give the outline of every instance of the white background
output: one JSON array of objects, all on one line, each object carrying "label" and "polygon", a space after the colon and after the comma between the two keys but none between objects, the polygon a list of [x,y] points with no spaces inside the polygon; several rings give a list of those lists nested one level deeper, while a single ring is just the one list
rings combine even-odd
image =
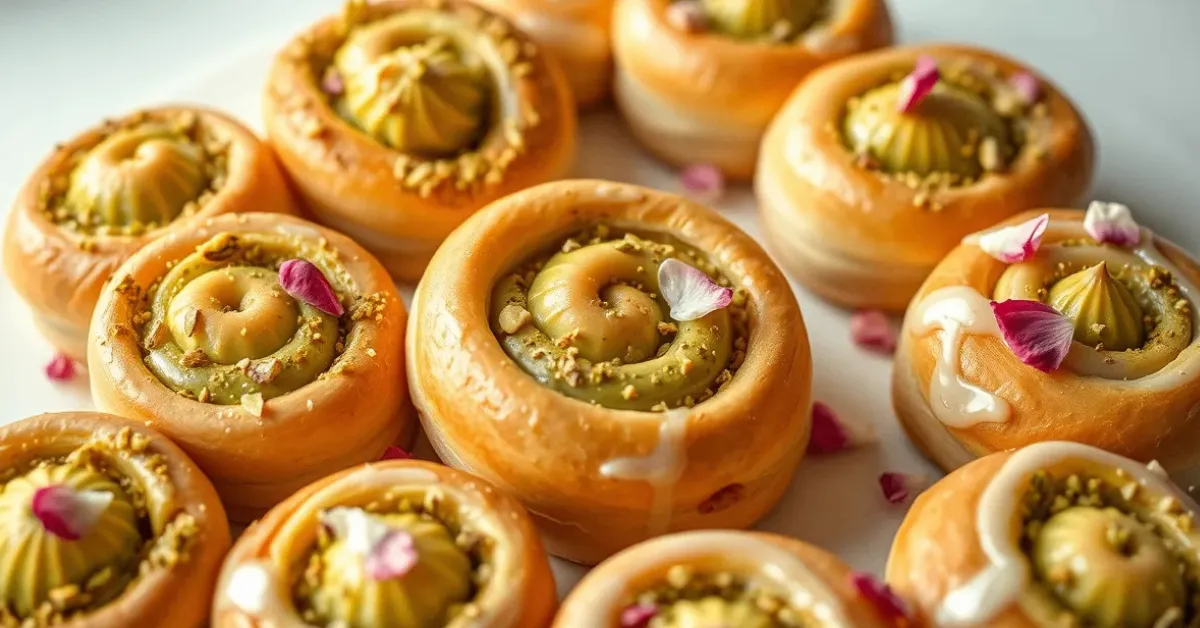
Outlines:
[{"label": "white background", "polygon": [[[308,22],[341,6],[333,0],[0,0],[0,212],[5,212],[22,181],[51,147],[106,115],[165,100],[189,99],[222,106],[258,128],[258,91],[270,52]],[[1095,197],[1128,203],[1142,221],[1192,251],[1200,250],[1200,97],[1200,0],[896,0],[892,6],[903,41],[962,41],[1001,50],[1038,67],[1073,97],[1093,126],[1101,150]],[[882,470],[931,471],[899,433],[890,408],[887,361],[855,350],[847,338],[845,314],[798,290],[813,342],[816,395],[853,420],[876,425],[883,443],[834,458],[806,462],[783,505],[767,518],[762,527],[794,535],[836,551],[857,567],[880,571],[903,510],[882,504],[874,479]],[[89,407],[86,383],[52,384],[41,372],[52,351],[37,337],[24,307],[4,278],[0,282],[0,424],[46,411]],[[612,116],[601,113],[584,123],[582,174],[626,179],[671,189],[671,176],[630,145]],[[744,228],[755,231],[752,197],[738,190],[718,207]],[[561,587],[567,587],[578,571],[558,565]]]}]

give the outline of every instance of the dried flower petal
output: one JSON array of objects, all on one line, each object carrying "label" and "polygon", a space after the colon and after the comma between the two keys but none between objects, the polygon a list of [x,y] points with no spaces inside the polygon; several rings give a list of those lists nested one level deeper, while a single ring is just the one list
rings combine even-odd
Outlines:
[{"label": "dried flower petal", "polygon": [[678,0],[670,4],[666,9],[665,18],[668,24],[677,30],[687,33],[697,33],[706,30],[707,26],[706,13],[698,0]]},{"label": "dried flower petal", "polygon": [[1029,72],[1019,72],[1009,77],[1009,84],[1020,97],[1026,105],[1033,104],[1039,100],[1041,93],[1041,85],[1039,79]]},{"label": "dried flower petal", "polygon": [[979,236],[978,244],[985,253],[1001,261],[1009,264],[1022,262],[1032,257],[1040,248],[1042,237],[1048,225],[1049,219],[1048,214],[1044,214],[1018,225],[1006,227],[989,232]]},{"label": "dried flower petal", "polygon": [[338,96],[344,93],[345,85],[341,75],[335,68],[330,67],[323,75],[321,83],[321,88],[324,93],[331,96]]},{"label": "dried flower petal", "polygon": [[658,613],[657,607],[651,604],[647,604],[640,603],[628,606],[623,609],[620,616],[620,628],[645,628]]},{"label": "dried flower petal", "polygon": [[64,354],[59,353],[55,355],[49,363],[45,367],[45,371],[46,375],[50,380],[62,382],[69,381],[74,378],[76,371],[74,361]]},{"label": "dried flower petal", "polygon": [[998,326],[1008,347],[1021,361],[1044,372],[1051,372],[1058,368],[1066,357],[1071,347],[1074,334],[1074,324],[1070,319],[1048,305],[1033,300],[1009,300],[1001,302],[992,301],[991,306]]},{"label": "dried flower petal", "polygon": [[343,542],[348,550],[364,558],[364,565],[368,575],[377,580],[391,579],[405,575],[417,564],[418,556],[412,536],[406,532],[390,528],[384,520],[368,513],[361,508],[345,507],[336,507],[320,513],[320,522],[327,527],[335,538]]},{"label": "dried flower petal", "polygon": [[412,535],[403,531],[393,530],[375,545],[365,558],[365,567],[368,575],[375,580],[387,580],[402,577],[411,571],[417,564],[419,556]]},{"label": "dried flower petal", "polygon": [[837,453],[876,440],[873,430],[868,427],[860,427],[849,424],[841,419],[836,411],[823,402],[814,401],[811,414],[812,420],[811,434],[807,450],[811,454],[820,455]]},{"label": "dried flower petal", "polygon": [[1123,247],[1137,246],[1141,238],[1140,227],[1133,218],[1128,207],[1122,204],[1093,201],[1089,206],[1085,216],[1083,225],[1087,233],[1098,242]]},{"label": "dried flower petal", "polygon": [[715,201],[724,193],[725,183],[723,173],[715,166],[708,164],[694,164],[686,167],[679,173],[679,183],[687,194],[699,200],[710,201]]},{"label": "dried flower petal", "polygon": [[853,314],[850,321],[852,338],[859,347],[882,354],[890,355],[894,353],[897,341],[897,332],[887,315],[877,310],[859,310]]},{"label": "dried flower petal", "polygon": [[109,507],[114,497],[111,492],[87,490],[79,491],[61,485],[53,485],[37,489],[32,499],[31,510],[46,531],[62,539],[70,541],[78,540],[87,534],[105,510]]},{"label": "dried flower petal", "polygon": [[381,460],[399,460],[410,459],[413,457],[410,453],[399,447],[393,446],[387,446],[382,455]]},{"label": "dried flower petal", "polygon": [[870,574],[861,572],[851,572],[851,585],[857,590],[858,594],[875,607],[877,611],[887,619],[892,621],[904,619],[910,617],[909,605],[901,598],[887,585]]},{"label": "dried flower petal", "polygon": [[940,77],[936,61],[931,57],[922,55],[917,59],[914,70],[902,80],[896,109],[901,113],[907,113],[912,111],[933,89]]},{"label": "dried flower petal", "polygon": [[716,310],[728,306],[732,300],[732,290],[718,285],[702,271],[676,259],[668,258],[660,265],[658,271],[659,290],[670,307],[670,316],[677,321],[690,321],[698,319]]},{"label": "dried flower petal", "polygon": [[264,404],[264,400],[261,392],[242,394],[240,401],[242,408],[255,417],[261,417],[263,414]]},{"label": "dried flower petal", "polygon": [[340,316],[344,313],[344,309],[323,273],[313,263],[300,259],[291,259],[282,263],[279,272],[280,284],[289,295],[329,315]]},{"label": "dried flower petal", "polygon": [[911,474],[892,472],[885,472],[879,476],[879,482],[883,495],[888,502],[895,505],[904,503],[911,497],[923,490],[928,480],[924,475]]}]

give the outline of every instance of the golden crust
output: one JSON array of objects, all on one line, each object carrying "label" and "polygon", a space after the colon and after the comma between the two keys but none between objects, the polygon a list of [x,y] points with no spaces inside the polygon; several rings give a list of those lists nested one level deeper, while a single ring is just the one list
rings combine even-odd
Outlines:
[{"label": "golden crust", "polygon": [[[25,464],[42,456],[63,455],[88,442],[115,440],[122,430],[147,438],[146,454],[161,457],[178,510],[163,510],[165,516],[184,511],[195,519],[197,531],[189,550],[189,558],[169,568],[153,570],[134,583],[115,600],[98,610],[69,623],[80,628],[114,628],[135,625],[194,626],[206,620],[221,561],[232,543],[224,510],[211,483],[181,449],[162,435],[136,422],[97,412],[65,412],[39,415],[0,428],[0,467],[9,468]],[[150,509],[164,508],[151,498]],[[154,473],[145,468],[149,477]]]},{"label": "golden crust", "polygon": [[[798,540],[765,532],[699,532],[673,535],[650,540],[625,550],[596,567],[580,582],[566,599],[553,624],[555,628],[598,628],[616,625],[622,609],[643,590],[665,581],[669,570],[679,564],[687,565],[778,582],[779,556],[760,556],[722,552],[721,539],[730,538],[758,541],[795,559],[832,594],[832,602],[840,604],[849,625],[861,628],[882,628],[894,625],[880,616],[869,601],[863,599],[851,583],[851,569],[834,555]],[[666,549],[682,540],[692,540],[691,561],[678,561],[677,552]],[[831,600],[815,600],[828,604]]]},{"label": "golden crust", "polygon": [[114,123],[140,115],[170,116],[193,111],[202,122],[228,140],[230,147],[227,179],[221,189],[195,214],[139,236],[86,236],[60,227],[43,214],[41,199],[42,184],[63,170],[74,152],[97,144],[103,137],[103,126],[93,127],[55,149],[25,182],[12,206],[4,239],[4,268],[15,289],[33,310],[35,322],[52,345],[79,362],[85,360],[87,326],[104,283],[133,252],[172,229],[188,227],[219,214],[250,211],[293,213],[297,211],[271,149],[240,123],[219,111],[190,106],[164,106],[135,113]]},{"label": "golden crust", "polygon": [[825,67],[811,75],[792,95],[769,128],[763,142],[756,184],[766,235],[788,269],[820,295],[844,306],[902,310],[932,267],[966,235],[988,227],[1020,211],[1036,207],[1067,206],[1076,202],[1090,186],[1094,161],[1093,141],[1085,121],[1065,95],[1046,79],[1038,75],[1052,127],[1040,151],[1023,150],[1002,176],[991,176],[976,184],[925,195],[940,209],[917,205],[920,191],[855,164],[856,156],[842,144],[839,130],[846,102],[911,67],[919,56],[928,55],[942,63],[965,58],[996,67],[1003,75],[1035,71],[1007,57],[977,48],[954,45],[925,45],[893,48],[859,56]]},{"label": "golden crust", "polygon": [[[536,51],[523,61],[531,68],[523,77],[508,71],[516,93],[524,104],[520,112],[506,112],[506,119],[524,128],[520,150],[497,183],[475,185],[469,190],[457,191],[452,180],[423,197],[419,189],[403,185],[396,175],[396,159],[407,156],[379,143],[344,120],[331,107],[321,89],[310,58],[310,47],[336,43],[343,24],[341,15],[324,18],[299,35],[274,58],[263,97],[264,118],[268,136],[315,219],[352,236],[373,252],[397,280],[417,281],[437,246],[459,223],[484,205],[518,190],[565,175],[574,160],[576,122],[574,104],[562,70],[549,55],[539,54],[529,37],[511,28],[505,21],[465,2],[447,0],[437,4],[469,21],[505,30],[520,50]],[[502,124],[494,124],[480,144],[480,151],[498,154],[515,147]],[[376,15],[433,5],[422,0],[388,0],[370,4],[364,9]]]},{"label": "golden crust", "polygon": [[[578,401],[542,386],[505,355],[488,322],[488,307],[495,282],[532,252],[597,223],[668,233],[708,254],[734,285],[747,290],[750,334],[746,359],[731,382],[713,398],[697,405],[688,420],[683,448],[687,467],[670,491],[669,530],[748,527],[779,500],[804,452],[808,438],[811,379],[810,349],[800,311],[785,277],[752,239],[712,211],[676,196],[625,184],[583,180],[545,184],[500,200],[464,224],[446,241],[417,290],[409,331],[409,365],[414,397],[428,434],[444,460],[489,479],[523,501],[542,529],[551,553],[590,564],[652,535],[650,508],[656,493],[648,483],[603,477],[599,468],[609,458],[649,455],[659,439],[660,414],[612,410]],[[706,501],[724,488],[735,503],[714,511]]]},{"label": "golden crust", "polygon": [[[840,3],[831,22],[806,36],[804,45],[768,45],[742,42],[720,34],[686,33],[672,26],[665,15],[672,0],[616,0],[613,44],[618,73],[616,98],[638,139],[661,158],[676,164],[711,162],[731,177],[745,181],[753,175],[761,133],[800,80],[819,66],[855,53],[890,45],[893,37],[891,21],[885,4],[879,0],[848,0]],[[689,130],[675,128],[678,123],[695,127]]]},{"label": "golden crust", "polygon": [[[333,471],[378,458],[387,445],[409,442],[416,430],[404,366],[404,331],[407,315],[390,276],[371,255],[347,237],[298,218],[263,214],[224,216],[187,230],[177,230],[143,249],[118,270],[97,307],[90,334],[88,360],[93,399],[99,407],[143,422],[167,434],[184,448],[211,477],[234,521],[251,520],[302,486]],[[323,238],[352,278],[359,294],[383,293],[387,301],[382,319],[358,322],[333,370],[299,389],[267,401],[260,419],[240,407],[202,403],[177,394],[166,386],[146,367],[132,320],[140,310],[116,287],[127,280],[144,289],[166,273],[167,265],[188,255],[199,245],[222,231],[290,234],[316,243]]]},{"label": "golden crust", "polygon": [[[489,620],[471,624],[480,628],[538,628],[548,624],[557,606],[554,579],[537,532],[525,510],[514,500],[474,476],[435,463],[407,460],[366,464],[325,477],[301,489],[248,528],[225,560],[218,592],[213,601],[213,626],[218,628],[275,625],[304,625],[290,601],[268,605],[269,611],[255,617],[234,605],[225,593],[235,571],[243,565],[256,564],[290,571],[315,538],[315,515],[321,508],[365,503],[390,490],[403,490],[411,485],[430,485],[456,502],[463,518],[495,540],[496,553],[505,552],[503,559],[496,560],[488,591],[476,600]],[[380,475],[389,471],[429,477],[414,483]]]},{"label": "golden crust", "polygon": [[[971,458],[1047,440],[1064,440],[1088,444],[1144,463],[1156,459],[1171,473],[1194,468],[1199,462],[1194,445],[1200,437],[1200,423],[1194,420],[1200,401],[1200,386],[1186,385],[1167,391],[1114,385],[1109,379],[1081,375],[1062,369],[1049,375],[1020,362],[999,336],[969,335],[959,353],[964,378],[987,391],[1001,391],[1013,410],[1005,423],[980,423],[967,428],[945,427],[930,413],[927,396],[937,357],[941,351],[941,334],[934,330],[919,335],[913,332],[907,319],[896,356],[893,377],[893,404],[902,425],[927,456],[944,469],[952,470]],[[983,252],[977,245],[959,245],[936,267],[913,300],[914,305],[938,289],[953,286],[968,286],[989,298],[1006,265]],[[1194,284],[1200,283],[1200,265],[1169,242],[1155,236],[1154,245]],[[1013,217],[1000,225],[1017,224],[1047,212],[1053,220],[1081,222],[1084,214],[1077,210],[1034,210]]]},{"label": "golden crust", "polygon": [[475,0],[476,4],[506,17],[557,58],[565,73],[578,105],[583,108],[597,105],[608,97],[613,71],[611,44],[611,31],[613,0],[587,0],[571,2],[559,2],[555,0]]}]

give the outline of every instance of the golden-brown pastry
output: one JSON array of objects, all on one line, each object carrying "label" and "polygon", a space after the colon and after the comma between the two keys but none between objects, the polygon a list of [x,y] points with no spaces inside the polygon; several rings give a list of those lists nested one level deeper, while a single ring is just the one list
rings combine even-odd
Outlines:
[{"label": "golden-brown pastry", "polygon": [[804,323],[787,281],[754,240],[713,212],[680,197],[621,183],[581,180],[541,185],[495,203],[457,229],[439,252],[414,296],[408,362],[414,398],[431,441],[444,461],[487,478],[523,502],[543,530],[550,553],[592,564],[631,544],[671,530],[749,526],[778,501],[805,450],[809,432],[811,358]]},{"label": "golden-brown pastry", "polygon": [[613,24],[613,50],[617,68],[614,88],[616,101],[635,135],[651,152],[674,164],[710,163],[730,177],[747,181],[754,173],[760,140],[767,125],[801,79],[821,65],[852,54],[889,45],[893,36],[891,22],[883,0],[616,0]]},{"label": "golden-brown pastry", "polygon": [[1157,628],[1195,625],[1200,619],[1200,532],[1196,527],[1197,505],[1158,469],[1082,444],[1052,441],[983,457],[949,475],[917,498],[896,536],[887,567],[887,582],[916,606],[918,624],[951,628],[1039,628],[1049,626],[1090,626],[1098,628]]},{"label": "golden-brown pastry", "polygon": [[307,483],[327,474],[378,457],[388,445],[408,442],[416,428],[404,370],[405,307],[383,266],[347,237],[297,218],[263,214],[223,216],[151,243],[119,269],[102,295],[90,330],[89,367],[94,401],[101,409],[142,421],[172,437],[208,473],[234,521],[249,521]]},{"label": "golden-brown pastry", "polygon": [[397,280],[416,281],[439,244],[466,217],[489,202],[523,188],[564,176],[574,159],[576,123],[573,98],[558,63],[505,20],[462,0],[386,0],[374,3],[350,1],[343,15],[323,19],[295,38],[274,60],[263,99],[267,133],[316,219],[352,237],[374,253]]},{"label": "golden-brown pastry", "polygon": [[294,205],[271,150],[241,124],[220,112],[195,107],[169,106],[140,111],[119,119],[109,120],[56,147],[21,188],[11,210],[4,238],[4,268],[17,293],[31,306],[38,329],[58,349],[79,362],[85,359],[87,327],[103,284],[129,255],[174,227],[186,228],[219,214],[250,211],[294,213]]},{"label": "golden-brown pastry", "polygon": [[833,555],[799,541],[770,533],[727,531],[694,531],[674,534],[646,541],[617,554],[590,572],[569,595],[552,625],[557,628],[660,628],[722,626],[749,628],[803,627],[808,628],[882,628],[894,626],[894,619],[854,586],[852,570]]},{"label": "golden-brown pastry", "polygon": [[609,95],[613,70],[611,43],[611,31],[613,0],[473,0],[478,4],[498,14],[505,16],[517,27],[528,34],[545,50],[554,55],[562,67],[579,106],[585,107],[597,104]]},{"label": "golden-brown pastry", "polygon": [[[1094,203],[1087,213],[1075,210],[1034,210],[967,239],[938,265],[915,298],[907,314],[895,358],[893,397],[896,412],[907,432],[927,456],[947,471],[980,456],[1048,440],[1068,440],[1096,446],[1145,463],[1156,458],[1171,474],[1195,471],[1200,459],[1196,445],[1200,438],[1200,338],[1196,319],[1200,264],[1160,237],[1131,223],[1127,240],[1116,242],[1091,221],[1115,209],[1130,218],[1129,210],[1117,204]],[[1010,235],[1023,233],[1012,252],[995,248]],[[1016,255],[1009,263],[997,258]]]},{"label": "golden-brown pastry", "polygon": [[245,532],[227,558],[213,606],[213,628],[256,626],[291,628],[316,625],[355,628],[422,628],[434,626],[492,628],[541,628],[549,623],[557,605],[554,582],[544,550],[527,513],[516,501],[474,476],[434,463],[403,459],[361,465],[316,481],[277,506]]},{"label": "golden-brown pastry", "polygon": [[0,619],[0,625],[27,628],[61,625],[83,628],[122,628],[130,626],[199,626],[206,618],[222,559],[230,546],[230,528],[213,486],[184,452],[162,435],[135,422],[96,412],[68,412],[40,415],[0,427]]},{"label": "golden-brown pastry", "polygon": [[755,186],[766,236],[785,268],[815,293],[844,306],[902,310],[934,266],[962,237],[1030,208],[1071,205],[1087,190],[1093,175],[1094,149],[1088,126],[1065,96],[1033,70],[995,53],[965,46],[923,45],[884,50],[834,63],[811,75],[790,98],[765,134]]}]

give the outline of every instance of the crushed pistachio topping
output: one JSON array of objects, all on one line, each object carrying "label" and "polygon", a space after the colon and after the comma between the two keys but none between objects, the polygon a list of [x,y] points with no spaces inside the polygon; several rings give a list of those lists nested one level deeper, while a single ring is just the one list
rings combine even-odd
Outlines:
[{"label": "crushed pistachio topping", "polygon": [[1157,496],[1124,473],[1100,469],[1094,473],[1045,470],[1034,475],[1021,505],[1021,544],[1030,559],[1038,586],[1028,597],[1028,607],[1049,623],[1103,627],[1152,628],[1195,625],[1200,619],[1200,558],[1192,535],[1195,514],[1171,497]]},{"label": "crushed pistachio topping", "polygon": [[628,604],[655,609],[654,617],[647,623],[648,628],[686,628],[694,626],[736,626],[740,628],[814,628],[822,624],[807,609],[796,608],[789,602],[787,594],[732,572],[701,572],[683,564],[673,566],[668,570],[665,579],[630,600]]},{"label": "crushed pistachio topping", "polygon": [[47,219],[66,228],[88,236],[136,236],[167,225],[178,218],[194,215],[214,197],[226,180],[229,143],[210,128],[193,112],[143,112],[119,121],[106,121],[100,129],[98,141],[78,148],[67,157],[62,168],[42,181],[39,196],[40,209]]},{"label": "crushed pistachio topping", "polygon": [[896,72],[887,82],[848,100],[839,133],[859,165],[915,190],[914,204],[934,210],[941,209],[937,193],[958,187],[971,185],[990,174],[1006,171],[1025,147],[1039,146],[1049,124],[1049,111],[1044,103],[1028,103],[1014,95],[1014,88],[994,65],[964,59],[939,65],[940,78],[932,91],[906,112],[898,109],[905,69]]},{"label": "crushed pistachio topping", "polygon": [[[331,36],[293,42],[291,54],[308,64],[330,107],[339,116],[395,151],[392,174],[400,186],[423,197],[446,193],[472,192],[501,183],[512,164],[527,151],[527,135],[541,120],[540,114],[517,85],[533,72],[538,48],[524,39],[506,20],[471,6],[456,6],[431,0],[423,6],[391,7],[358,2],[349,3],[339,30]],[[311,112],[293,121],[304,135],[320,142],[325,134],[324,124]]]},{"label": "crushed pistachio topping", "polygon": [[305,621],[311,624],[366,628],[385,625],[400,628],[419,628],[448,625],[457,618],[478,616],[480,610],[474,601],[491,579],[494,541],[478,531],[472,523],[460,517],[456,506],[435,489],[424,493],[399,489],[386,493],[377,500],[350,509],[361,511],[373,526],[382,526],[408,535],[416,552],[416,561],[402,577],[372,578],[369,567],[370,556],[365,556],[359,538],[339,538],[337,532],[325,525],[319,529],[316,542],[302,563],[292,591],[295,603]]},{"label": "crushed pistachio topping", "polygon": [[830,0],[701,0],[700,4],[709,27],[718,32],[740,39],[781,43],[798,43],[802,35],[826,19],[830,12]]},{"label": "crushed pistachio topping", "polygon": [[[353,280],[338,260],[338,254],[322,240],[312,242],[295,236],[221,233],[200,245],[193,253],[169,265],[170,271],[147,287],[117,285],[117,291],[134,302],[138,312],[134,320],[148,368],[167,386],[182,395],[206,403],[229,405],[241,404],[253,416],[262,416],[262,402],[292,391],[345,367],[339,358],[355,325],[382,320],[387,307],[387,295],[356,295]],[[290,296],[279,283],[279,267],[284,261],[302,257],[319,266],[348,314],[335,317]]]},{"label": "crushed pistachio topping", "polygon": [[[134,582],[152,573],[186,561],[199,530],[194,518],[185,512],[174,514],[157,532],[151,522],[147,502],[151,497],[141,483],[120,470],[128,464],[141,466],[169,483],[166,461],[157,453],[148,452],[149,439],[126,428],[114,434],[106,434],[61,457],[39,458],[26,467],[5,469],[0,476],[0,518],[6,532],[0,536],[0,563],[8,570],[0,579],[0,628],[34,628],[62,624],[93,612],[117,598]],[[113,498],[78,539],[68,540],[51,532],[34,515],[30,502],[38,490],[58,486],[78,491],[108,492]]]},{"label": "crushed pistachio topping", "polygon": [[691,406],[710,398],[730,382],[745,358],[748,327],[745,290],[735,288],[732,304],[692,321],[671,321],[670,308],[658,290],[658,267],[665,259],[678,259],[704,272],[719,285],[732,288],[729,278],[702,253],[666,235],[618,232],[602,224],[554,246],[549,251],[524,262],[498,282],[492,294],[492,328],[509,356],[541,383],[568,396],[610,408],[655,411],[681,406]]},{"label": "crushed pistachio topping", "polygon": [[1141,347],[1145,339],[1145,328],[1141,306],[1134,297],[1132,291],[1110,273],[1105,263],[1100,263],[1062,279],[1049,288],[1048,303],[1073,321],[1075,328],[1075,340],[1093,347],[1102,346],[1109,351],[1124,351]]}]

